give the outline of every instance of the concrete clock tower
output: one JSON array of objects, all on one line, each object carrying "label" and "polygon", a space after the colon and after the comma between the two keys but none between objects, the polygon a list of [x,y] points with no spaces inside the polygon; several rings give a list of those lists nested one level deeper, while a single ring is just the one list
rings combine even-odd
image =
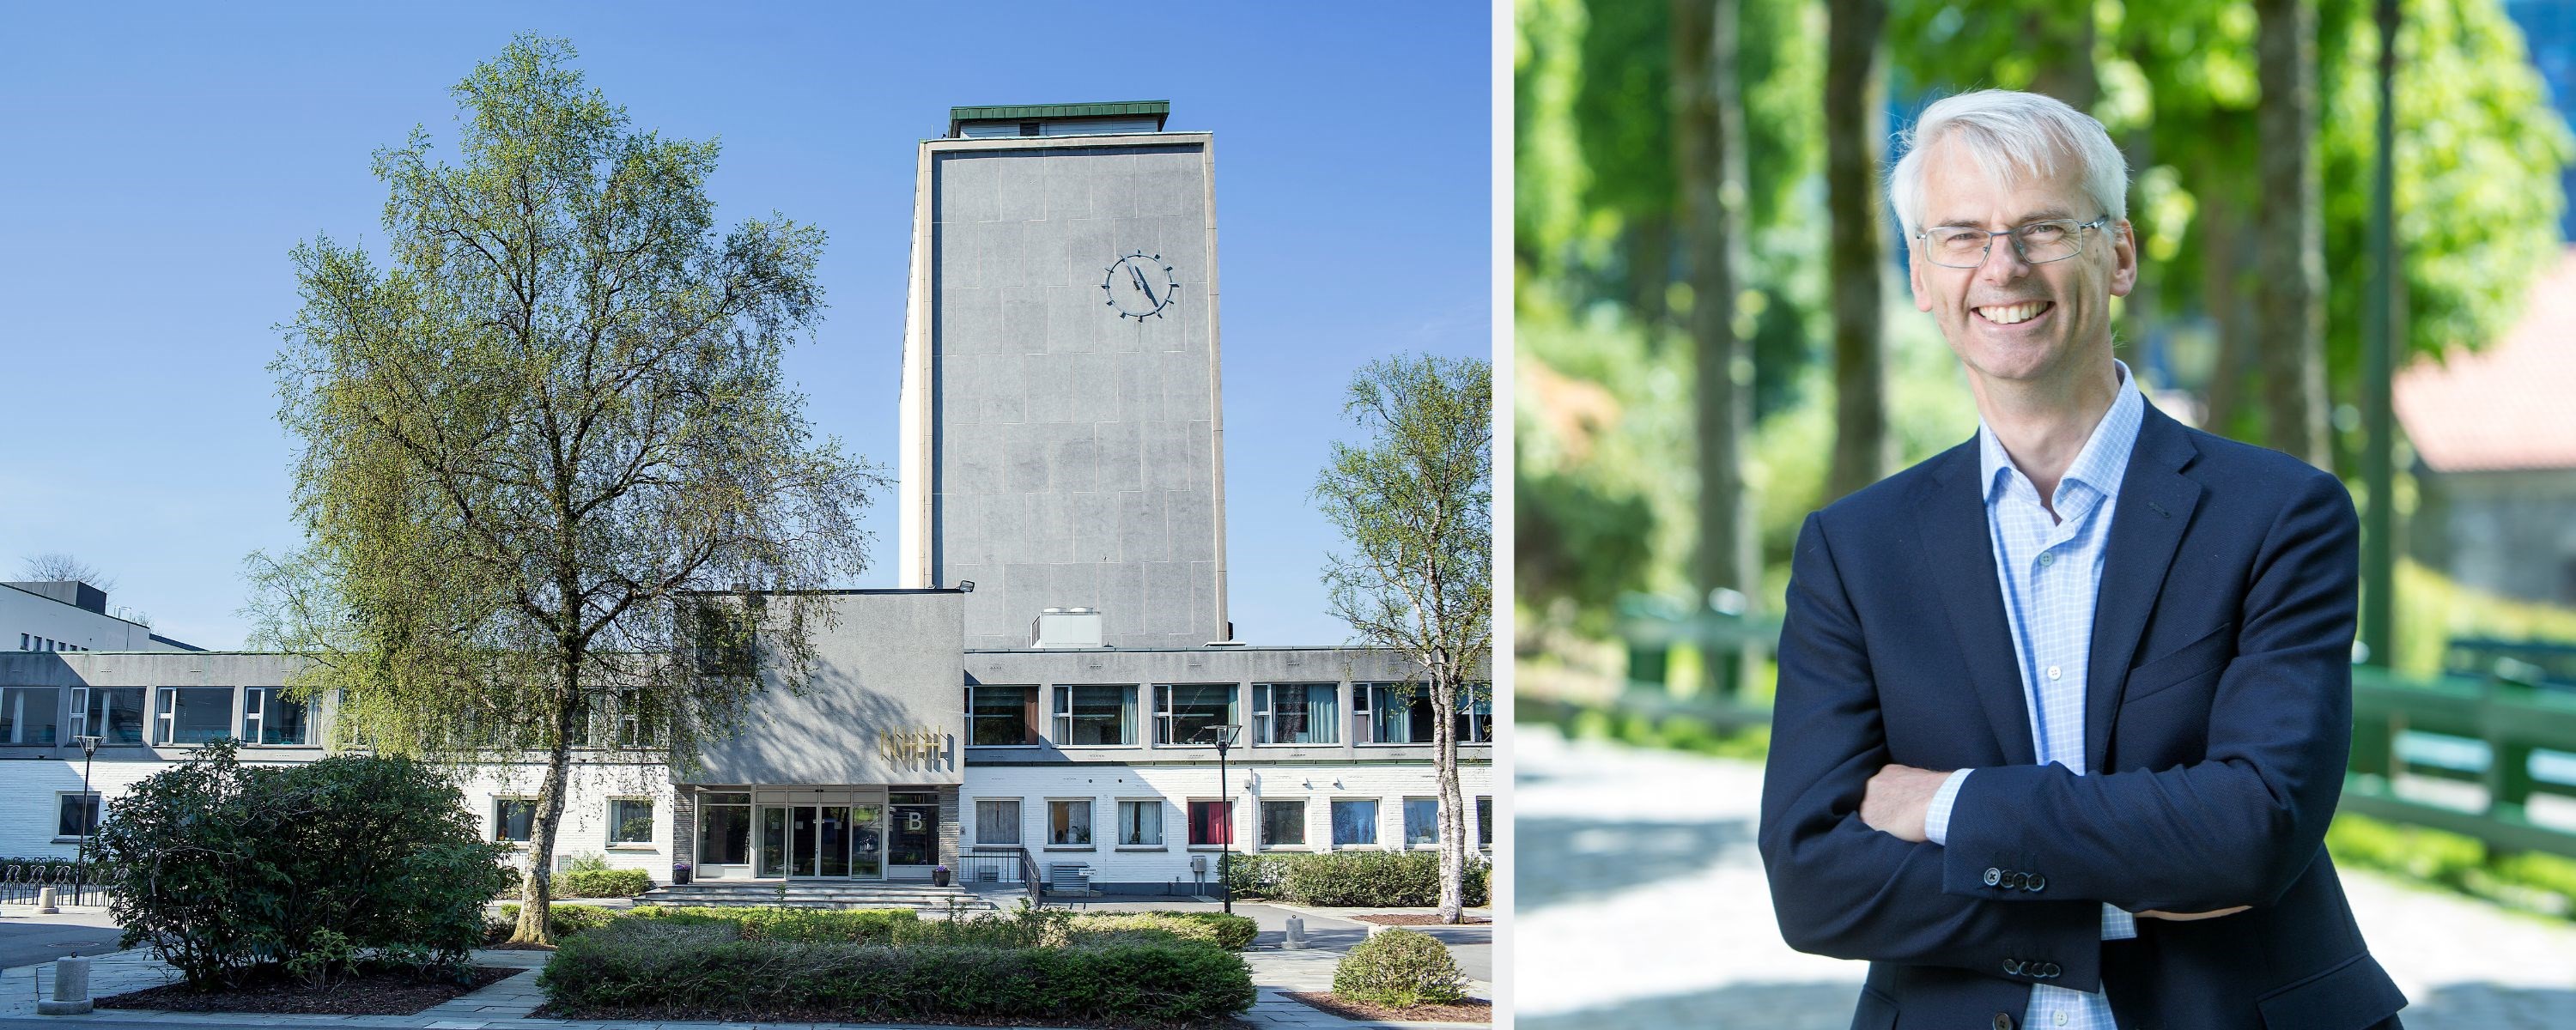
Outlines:
[{"label": "concrete clock tower", "polygon": [[965,599],[964,644],[968,649],[1029,648],[1036,618],[1050,608],[1097,610],[1102,644],[1115,647],[1196,647],[1230,638],[1226,599],[1217,260],[1210,133],[1165,131],[1167,101],[952,108],[948,134],[920,143],[900,407],[899,583],[905,587],[975,586]]}]

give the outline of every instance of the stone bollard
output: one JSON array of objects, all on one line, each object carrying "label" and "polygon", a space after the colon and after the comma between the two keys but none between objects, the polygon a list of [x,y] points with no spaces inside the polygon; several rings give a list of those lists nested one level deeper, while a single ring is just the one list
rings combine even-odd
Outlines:
[{"label": "stone bollard", "polygon": [[54,964],[54,980],[51,998],[38,1000],[39,1015],[80,1015],[92,1012],[93,1002],[90,996],[90,959],[75,956],[59,959]]},{"label": "stone bollard", "polygon": [[37,901],[37,911],[41,914],[59,914],[59,909],[57,902],[55,889],[50,886],[40,888]]},{"label": "stone bollard", "polygon": [[1286,929],[1283,950],[1299,950],[1305,948],[1307,943],[1305,938],[1304,925],[1301,917],[1291,916],[1286,919]]}]

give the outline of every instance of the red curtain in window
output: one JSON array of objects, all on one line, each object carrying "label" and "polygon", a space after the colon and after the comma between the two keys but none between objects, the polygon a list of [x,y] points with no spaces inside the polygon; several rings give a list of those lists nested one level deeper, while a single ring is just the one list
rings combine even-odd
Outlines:
[{"label": "red curtain in window", "polygon": [[1230,802],[1194,801],[1190,803],[1190,845],[1218,845],[1231,843],[1231,831]]}]

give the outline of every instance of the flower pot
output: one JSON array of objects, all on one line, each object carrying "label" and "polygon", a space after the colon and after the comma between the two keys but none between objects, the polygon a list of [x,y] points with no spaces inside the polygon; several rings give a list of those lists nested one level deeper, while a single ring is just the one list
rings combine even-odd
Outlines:
[{"label": "flower pot", "polygon": [[672,881],[674,885],[687,885],[691,883],[692,875],[692,869],[687,866],[675,866],[672,871]]},{"label": "flower pot", "polygon": [[932,882],[934,886],[945,887],[951,884],[951,872],[945,869],[934,869],[932,876]]}]

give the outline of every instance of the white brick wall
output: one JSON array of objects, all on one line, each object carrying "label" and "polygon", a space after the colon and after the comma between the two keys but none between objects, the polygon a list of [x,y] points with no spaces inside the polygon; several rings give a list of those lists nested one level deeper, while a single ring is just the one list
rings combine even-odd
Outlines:
[{"label": "white brick wall", "polygon": [[[660,767],[609,767],[576,764],[556,854],[600,852],[612,867],[644,869],[659,882],[669,880],[672,786]],[[15,760],[0,762],[0,857],[76,857],[76,841],[54,837],[59,824],[59,796],[80,792],[82,764],[77,761]],[[541,765],[488,766],[460,780],[466,803],[487,836],[492,832],[494,797],[535,797],[542,773]],[[607,802],[612,797],[652,798],[654,802],[654,839],[651,845],[608,845]],[[93,764],[92,788],[111,804],[137,781],[178,763],[165,761],[104,761]],[[245,765],[286,764],[245,761]]]},{"label": "white brick wall", "polygon": [[[1014,798],[1021,800],[1021,843],[1038,863],[1087,863],[1094,883],[1197,887],[1190,858],[1217,851],[1189,847],[1187,802],[1219,798],[1215,765],[1133,766],[1106,763],[1038,766],[969,766],[960,799],[961,848],[974,848],[977,799]],[[1268,764],[1227,768],[1236,805],[1234,847],[1237,851],[1330,851],[1332,847],[1331,801],[1368,798],[1378,803],[1379,848],[1402,848],[1404,798],[1435,798],[1433,771],[1428,762],[1382,764]],[[555,854],[600,853],[612,867],[643,869],[659,883],[671,878],[674,791],[661,767],[576,765]],[[80,791],[80,762],[0,761],[0,857],[74,857],[74,842],[55,843],[59,793]],[[495,798],[536,796],[543,770],[536,764],[482,766],[459,782],[468,807],[487,836],[493,831]],[[1120,800],[1156,800],[1163,805],[1164,845],[1134,850],[1116,845]],[[1304,800],[1306,845],[1266,849],[1259,840],[1259,801]],[[655,828],[650,845],[608,845],[608,800],[617,797],[651,798]],[[1048,800],[1087,799],[1092,803],[1093,844],[1065,849],[1048,845]],[[121,761],[95,764],[94,789],[112,801],[135,782],[174,763]],[[1471,840],[1476,832],[1474,799],[1496,794],[1493,767],[1462,764],[1460,774]],[[1208,858],[1208,883],[1213,884],[1214,857]]]},{"label": "white brick wall", "polygon": [[[976,838],[976,800],[1013,797],[1020,800],[1020,843],[1038,863],[1079,862],[1090,865],[1092,882],[1108,884],[1158,884],[1191,891],[1200,880],[1191,870],[1192,854],[1208,854],[1206,881],[1213,888],[1216,848],[1190,848],[1187,802],[1220,799],[1216,766],[1146,766],[1102,765],[969,767],[961,798],[962,848],[971,851],[980,842]],[[1330,802],[1336,799],[1374,799],[1378,804],[1379,849],[1403,847],[1403,798],[1436,798],[1434,771],[1428,762],[1396,765],[1233,765],[1226,770],[1235,803],[1233,851],[1321,852],[1333,850]],[[1116,845],[1119,800],[1159,799],[1163,805],[1164,844],[1157,848],[1124,848]],[[1264,801],[1305,800],[1306,845],[1266,849],[1258,840],[1260,803]],[[1049,845],[1048,801],[1088,798],[1092,803],[1092,845],[1067,847]],[[1461,765],[1460,779],[1470,837],[1476,833],[1474,801],[1495,794],[1491,765]]]}]

